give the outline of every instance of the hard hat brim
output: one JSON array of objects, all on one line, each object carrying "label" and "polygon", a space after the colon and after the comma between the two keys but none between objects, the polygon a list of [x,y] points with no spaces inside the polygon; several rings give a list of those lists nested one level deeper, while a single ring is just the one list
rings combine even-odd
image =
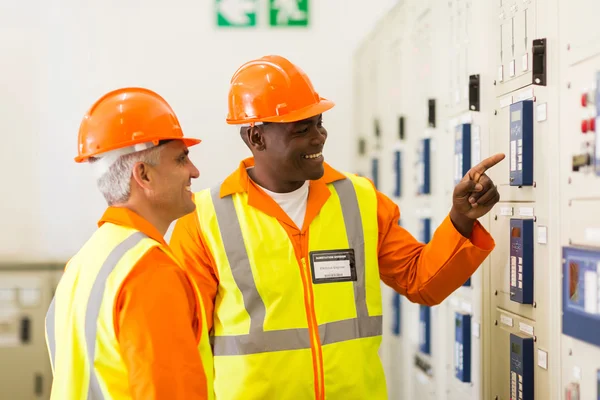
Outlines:
[{"label": "hard hat brim", "polygon": [[[156,139],[157,143],[161,140],[179,140],[183,142],[186,147],[191,147],[200,143],[202,143],[200,139],[193,138],[171,137],[169,138],[164,138]],[[104,149],[100,152],[91,153],[78,156],[74,158],[74,162],[80,163],[87,162],[89,158],[105,152],[107,151],[114,150],[119,147]]]},{"label": "hard hat brim", "polygon": [[265,117],[267,118],[254,117],[246,118],[239,120],[226,119],[227,123],[231,125],[251,123],[254,122],[290,123],[307,119],[323,113],[329,110],[335,106],[335,103],[322,97],[319,102],[304,108],[279,116]]}]

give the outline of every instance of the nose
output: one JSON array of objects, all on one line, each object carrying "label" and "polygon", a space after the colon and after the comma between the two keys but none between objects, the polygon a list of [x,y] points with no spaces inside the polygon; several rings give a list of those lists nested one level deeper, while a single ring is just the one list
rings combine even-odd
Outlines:
[{"label": "nose", "polygon": [[190,171],[190,175],[192,179],[196,179],[198,178],[200,174],[198,169],[197,168],[194,164],[190,162],[190,167],[191,165]]},{"label": "nose", "polygon": [[327,137],[327,131],[323,128],[315,128],[311,140],[311,145],[316,146],[323,146],[325,141]]}]

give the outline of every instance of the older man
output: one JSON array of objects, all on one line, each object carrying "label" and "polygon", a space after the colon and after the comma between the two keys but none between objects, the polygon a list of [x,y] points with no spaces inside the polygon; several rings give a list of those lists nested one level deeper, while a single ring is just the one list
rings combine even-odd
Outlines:
[{"label": "older man", "polygon": [[174,258],[163,237],[171,222],[195,209],[191,191],[191,179],[199,177],[199,172],[188,157],[188,148],[201,140],[185,138],[176,116],[167,102],[155,92],[141,88],[125,88],[110,92],[98,100],[85,115],[79,133],[77,162],[90,162],[98,177],[98,186],[109,206],[98,223],[98,229],[67,265],[47,315],[46,334],[54,377],[50,399],[62,400],[99,399],[157,399],[172,400],[213,399],[212,359],[202,301],[196,287]]}]

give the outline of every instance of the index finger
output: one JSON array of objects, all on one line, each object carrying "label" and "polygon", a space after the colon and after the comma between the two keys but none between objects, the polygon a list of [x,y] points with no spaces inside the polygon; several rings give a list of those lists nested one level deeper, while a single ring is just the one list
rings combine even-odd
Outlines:
[{"label": "index finger", "polygon": [[505,158],[505,154],[502,153],[498,153],[485,159],[475,166],[469,171],[469,174],[476,183],[481,176],[489,169],[497,164]]}]

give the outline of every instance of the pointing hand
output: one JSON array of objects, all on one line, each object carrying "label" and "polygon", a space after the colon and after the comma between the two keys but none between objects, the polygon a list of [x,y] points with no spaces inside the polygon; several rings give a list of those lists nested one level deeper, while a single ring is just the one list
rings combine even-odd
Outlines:
[{"label": "pointing hand", "polygon": [[456,185],[453,195],[453,210],[455,214],[459,214],[463,217],[474,220],[488,213],[500,199],[499,192],[493,182],[484,172],[497,164],[505,158],[505,154],[499,153],[485,159],[477,165],[470,169],[460,182]]}]

